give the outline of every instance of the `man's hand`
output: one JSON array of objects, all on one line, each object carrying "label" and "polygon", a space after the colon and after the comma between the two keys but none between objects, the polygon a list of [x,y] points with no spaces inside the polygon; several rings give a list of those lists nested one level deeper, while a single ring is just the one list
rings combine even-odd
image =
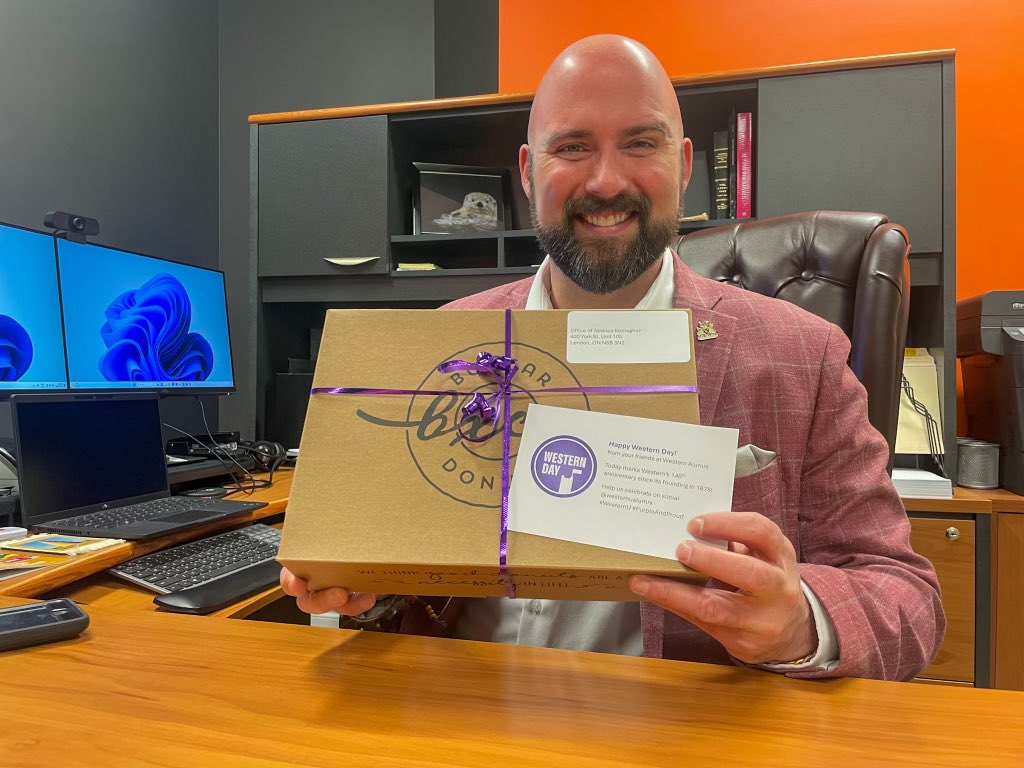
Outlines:
[{"label": "man's hand", "polygon": [[314,592],[310,591],[307,582],[296,576],[287,569],[281,568],[280,583],[285,593],[296,598],[299,609],[310,614],[320,614],[332,611],[348,616],[354,616],[363,613],[373,607],[376,601],[375,595],[368,593],[352,593],[340,588],[332,588]]},{"label": "man's hand", "polygon": [[812,612],[801,588],[794,547],[774,522],[756,513],[727,512],[706,514],[691,521],[687,529],[694,536],[731,542],[727,551],[699,542],[683,542],[676,551],[681,563],[712,578],[708,586],[685,584],[658,577],[634,576],[629,584],[633,592],[694,624],[719,641],[733,657],[750,664],[794,661],[816,652],[818,641]]}]

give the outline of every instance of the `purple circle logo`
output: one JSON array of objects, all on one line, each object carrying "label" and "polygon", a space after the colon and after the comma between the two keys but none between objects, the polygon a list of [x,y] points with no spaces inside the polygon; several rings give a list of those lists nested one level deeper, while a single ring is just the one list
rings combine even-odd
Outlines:
[{"label": "purple circle logo", "polygon": [[548,439],[538,447],[533,456],[531,469],[534,480],[541,489],[552,496],[561,497],[571,497],[580,494],[590,486],[596,476],[596,457],[591,448],[579,438],[568,436],[559,436]]}]

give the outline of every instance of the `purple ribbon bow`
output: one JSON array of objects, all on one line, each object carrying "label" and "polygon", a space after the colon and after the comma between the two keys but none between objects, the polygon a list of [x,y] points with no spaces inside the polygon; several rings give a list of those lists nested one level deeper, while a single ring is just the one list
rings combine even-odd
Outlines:
[{"label": "purple ribbon bow", "polygon": [[[512,382],[519,369],[517,361],[509,355],[496,356],[486,350],[478,353],[476,362],[457,360],[448,361],[437,367],[440,373],[462,372],[493,377],[498,389],[489,393],[480,391],[474,392],[467,403],[462,407],[463,419],[459,425],[459,434],[463,439],[473,442],[485,442],[499,429],[498,421],[503,411],[507,413],[510,408],[510,402]],[[463,431],[463,425],[472,421],[477,415],[484,421],[491,421],[493,425],[492,431],[481,437],[475,437]],[[506,332],[507,341],[509,336],[507,327]]]}]

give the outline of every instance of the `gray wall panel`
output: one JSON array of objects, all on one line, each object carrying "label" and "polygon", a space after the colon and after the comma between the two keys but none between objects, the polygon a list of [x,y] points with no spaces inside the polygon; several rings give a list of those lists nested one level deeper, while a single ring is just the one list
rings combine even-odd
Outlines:
[{"label": "gray wall panel", "polygon": [[762,79],[759,84],[755,181],[757,186],[755,215],[760,218],[794,212],[822,209],[878,211],[908,230],[915,254],[943,251],[942,182],[942,110],[941,67],[940,63]]},{"label": "gray wall panel", "polygon": [[498,0],[434,0],[435,12],[434,34],[435,46],[435,98],[469,95],[496,93],[498,89]]}]

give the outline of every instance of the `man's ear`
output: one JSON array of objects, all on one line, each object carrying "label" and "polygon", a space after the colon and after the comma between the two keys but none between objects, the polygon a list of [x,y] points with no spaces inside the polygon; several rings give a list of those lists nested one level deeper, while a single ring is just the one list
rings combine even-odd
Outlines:
[{"label": "man's ear", "polygon": [[680,195],[684,195],[692,173],[692,167],[693,147],[690,138],[684,138],[682,142],[681,160],[682,164],[681,183]]},{"label": "man's ear", "polygon": [[519,165],[521,180],[521,185],[528,199],[531,195],[531,187],[529,179],[530,149],[527,144],[523,144],[520,148],[519,153]]}]

